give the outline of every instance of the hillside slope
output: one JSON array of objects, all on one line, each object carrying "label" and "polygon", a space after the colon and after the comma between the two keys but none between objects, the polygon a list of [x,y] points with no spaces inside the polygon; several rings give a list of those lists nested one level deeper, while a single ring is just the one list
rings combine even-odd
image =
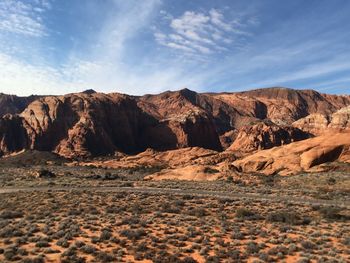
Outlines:
[{"label": "hillside slope", "polygon": [[[237,151],[243,149],[247,152],[265,149],[307,138],[311,135],[301,132],[304,127],[297,126],[293,127],[292,123],[313,114],[330,115],[350,105],[350,97],[322,94],[315,91],[280,88],[264,89],[234,93],[198,93],[188,90],[170,91],[155,95],[131,96],[115,93],[106,94],[89,91],[61,96],[32,97],[24,98],[4,95],[0,95],[0,112],[4,114],[0,119],[0,154],[5,155],[25,149],[55,152],[66,157],[82,157],[112,154],[117,151],[132,154],[141,152],[148,148],[159,150],[167,150],[188,147],[199,147],[219,151],[234,145],[229,149]],[[336,116],[344,115],[341,110]],[[338,122],[337,127],[343,128]],[[259,138],[258,143],[254,138]]]}]

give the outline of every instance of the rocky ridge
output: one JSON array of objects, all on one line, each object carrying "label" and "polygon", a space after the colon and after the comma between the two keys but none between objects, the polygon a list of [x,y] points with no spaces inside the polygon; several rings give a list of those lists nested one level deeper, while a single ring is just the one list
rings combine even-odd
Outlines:
[{"label": "rocky ridge", "polygon": [[[90,91],[60,96],[48,96],[27,99],[22,112],[18,113],[21,109],[14,110],[7,104],[1,108],[4,114],[0,121],[0,154],[5,155],[26,149],[55,152],[62,156],[72,158],[83,158],[101,155],[112,155],[116,152],[135,154],[142,152],[148,148],[161,151],[190,147],[199,147],[217,151],[221,151],[227,148],[234,151],[252,152],[277,146],[308,138],[308,130],[302,133],[303,128],[291,124],[312,114],[328,115],[350,105],[350,97],[322,94],[315,91],[280,88],[271,88],[235,93],[197,93],[186,89],[178,91],[170,91],[155,95],[146,95],[138,97],[115,93],[106,94]],[[344,127],[340,117],[335,117],[334,121],[338,118],[337,127]],[[334,116],[344,116],[341,111]]]}]

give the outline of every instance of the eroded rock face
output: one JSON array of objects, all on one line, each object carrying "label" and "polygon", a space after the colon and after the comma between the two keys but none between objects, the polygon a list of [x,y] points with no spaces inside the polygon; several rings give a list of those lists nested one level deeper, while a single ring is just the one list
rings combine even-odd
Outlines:
[{"label": "eroded rock face", "polygon": [[[65,157],[83,157],[93,155],[109,154],[119,151],[127,153],[138,153],[149,147],[162,150],[193,146],[198,146],[206,148],[220,150],[221,146],[214,126],[205,112],[192,112],[165,119],[158,119],[141,109],[134,98],[126,95],[116,94],[105,94],[90,92],[76,94],[71,94],[64,96],[50,96],[39,99],[33,102],[19,115],[3,119],[3,143],[2,148],[4,153],[20,150],[26,148],[44,151],[53,151]],[[17,138],[8,134],[14,125],[19,128],[26,144],[17,145]],[[18,119],[16,123],[13,118]]]},{"label": "eroded rock face", "polygon": [[[247,152],[286,144],[306,137],[296,128],[289,127],[292,122],[310,114],[330,114],[350,104],[350,97],[320,94],[314,91],[302,91],[277,88],[235,93],[201,94],[185,89],[179,91],[136,97],[114,93],[104,94],[90,90],[80,93],[57,96],[38,97],[29,104],[23,104],[24,110],[19,116],[3,117],[0,124],[2,142],[0,150],[5,154],[24,149],[32,149],[44,151],[52,151],[66,157],[73,157],[111,154],[117,151],[131,154],[141,152],[148,148],[159,150],[165,150],[196,146],[219,151],[232,145],[231,150],[243,150]],[[339,129],[349,126],[346,111],[335,114],[333,125]],[[21,108],[13,110],[8,107],[2,107],[3,112],[18,112]],[[20,134],[15,136],[9,134],[14,130]],[[264,119],[265,125],[255,125]],[[272,124],[267,125],[265,120]]]},{"label": "eroded rock face", "polygon": [[312,171],[313,168],[321,164],[338,160],[343,161],[349,161],[350,137],[350,132],[336,133],[331,133],[313,138],[266,150],[263,150],[236,161],[232,163],[238,170],[247,173],[256,172],[266,174],[268,175],[278,173],[281,175],[293,174],[305,171]]},{"label": "eroded rock face", "polygon": [[292,127],[288,126],[280,126],[270,122],[260,122],[251,126],[247,126],[240,129],[236,138],[234,142],[227,150],[244,153],[249,153],[258,150],[268,149],[277,146],[288,144],[292,142],[303,140],[311,137],[311,135],[297,128]]},{"label": "eroded rock face", "polygon": [[1,93],[0,94],[0,117],[4,116],[6,114],[16,114],[21,112],[33,101],[39,98],[39,96],[20,97],[13,95],[9,95]]},{"label": "eroded rock face", "polygon": [[28,138],[26,129],[23,126],[23,122],[22,118],[8,114],[0,118],[0,156],[8,154],[19,151],[28,147]]},{"label": "eroded rock face", "polygon": [[341,109],[331,115],[331,120],[328,128],[340,130],[350,129],[350,106],[349,106]]},{"label": "eroded rock face", "polygon": [[82,93],[57,97],[47,97],[36,101],[29,105],[20,116],[25,120],[32,149],[47,151],[54,151],[66,157],[107,154],[119,150],[127,152],[132,152],[144,147],[143,144],[143,136],[139,132],[144,124],[152,120],[148,116],[144,116],[141,110],[137,106],[134,100],[122,95],[116,94],[104,95],[106,94],[91,94]]},{"label": "eroded rock face", "polygon": [[329,124],[329,118],[326,116],[322,114],[312,114],[300,119],[293,123],[293,126],[313,134],[318,135],[321,131],[325,131],[327,128]]},{"label": "eroded rock face", "polygon": [[328,115],[350,104],[350,96],[340,96],[324,94],[319,93],[313,90],[296,90],[285,88],[269,88],[267,89],[261,89],[238,93],[242,96],[253,97],[266,105],[267,111],[267,118],[278,124],[290,124],[299,119],[314,113]]},{"label": "eroded rock face", "polygon": [[316,135],[320,135],[326,132],[335,131],[350,130],[350,106],[341,109],[332,114],[328,115],[320,114],[312,114],[293,123],[293,126]]},{"label": "eroded rock face", "polygon": [[[167,92],[157,95],[148,95],[138,98],[138,103],[145,111],[159,119],[170,119],[178,114],[183,114],[189,112],[205,112],[209,117],[213,123],[218,134],[223,148],[226,149],[235,141],[241,128],[253,126],[259,121],[267,119],[283,127],[290,126],[293,122],[310,114],[330,114],[350,104],[350,96],[340,96],[323,94],[310,90],[295,90],[283,88],[270,88],[234,93],[206,93],[204,94],[196,93],[187,89],[173,92]],[[287,139],[284,143],[288,143]]]},{"label": "eroded rock face", "polygon": [[[21,114],[29,128],[28,133],[31,144],[31,148],[41,150],[52,150],[66,157],[97,155],[114,153],[116,151],[120,151],[128,153],[139,152],[154,144],[150,139],[148,127],[157,127],[158,121],[154,118],[140,109],[134,99],[128,96],[119,94],[81,93],[57,97],[48,97],[36,101],[29,105],[25,111]],[[169,129],[163,131],[166,138],[171,137],[172,133]]]}]

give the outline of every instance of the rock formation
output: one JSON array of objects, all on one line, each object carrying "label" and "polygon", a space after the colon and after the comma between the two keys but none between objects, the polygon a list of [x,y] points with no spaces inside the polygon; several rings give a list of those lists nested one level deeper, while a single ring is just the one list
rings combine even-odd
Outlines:
[{"label": "rock formation", "polygon": [[327,115],[323,114],[312,114],[293,123],[293,126],[298,128],[316,135],[320,135],[326,132],[334,131],[334,132],[346,130],[350,130],[350,106],[341,109],[337,111],[332,114]]},{"label": "rock formation", "polygon": [[258,150],[268,149],[277,146],[279,146],[291,143],[291,142],[303,140],[311,137],[311,135],[297,128],[289,126],[280,126],[271,122],[260,122],[250,126],[246,126],[240,129],[236,138],[233,143],[227,150],[244,153],[249,153]]},{"label": "rock formation", "polygon": [[313,138],[266,150],[259,151],[240,160],[233,161],[233,165],[240,171],[246,173],[261,173],[269,175],[277,173],[281,175],[286,175],[293,174],[305,171],[309,172],[316,166],[322,164],[339,160],[339,161],[350,162],[350,132],[342,132],[344,133],[327,134]]},{"label": "rock formation", "polygon": [[0,156],[9,154],[13,152],[17,152],[22,150],[28,148],[28,138],[26,129],[24,127],[23,119],[18,116],[7,114],[0,119]]},{"label": "rock formation", "polygon": [[[0,134],[2,138],[1,151],[5,154],[25,148],[46,151],[52,151],[66,157],[82,157],[109,154],[119,151],[129,153],[135,153],[140,152],[150,147],[161,150],[192,146],[198,146],[220,150],[221,146],[214,126],[205,112],[188,112],[166,119],[157,119],[141,109],[138,105],[136,100],[130,96],[113,93],[107,94],[87,92],[75,94],[70,94],[63,96],[49,96],[35,100],[18,116],[8,116],[1,119],[0,126]],[[22,136],[12,136],[12,129],[18,129]]]},{"label": "rock formation", "polygon": [[326,116],[334,113],[332,126],[341,129],[348,126],[348,110],[336,111],[350,105],[350,97],[321,94],[315,91],[278,88],[272,88],[234,93],[197,93],[187,89],[171,92],[170,91],[155,95],[148,95],[137,97],[115,93],[105,94],[90,90],[80,93],[57,96],[19,98],[14,96],[0,95],[0,112],[13,114],[0,117],[0,152],[5,155],[24,149],[51,151],[65,157],[82,157],[112,154],[117,151],[129,154],[138,153],[150,148],[161,151],[187,147],[201,147],[217,151],[225,149],[251,151],[277,146],[306,138],[306,134],[297,129],[304,129],[311,121],[290,127],[292,123],[311,114],[320,114]]},{"label": "rock formation", "polygon": [[13,95],[9,95],[1,93],[0,94],[0,117],[1,117],[6,114],[16,114],[21,112],[33,101],[40,97],[38,96],[20,97]]}]

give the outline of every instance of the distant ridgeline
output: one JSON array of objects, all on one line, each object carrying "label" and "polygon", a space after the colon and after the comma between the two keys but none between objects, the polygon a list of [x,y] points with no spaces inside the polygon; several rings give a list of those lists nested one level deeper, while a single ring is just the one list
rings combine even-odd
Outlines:
[{"label": "distant ridgeline", "polygon": [[322,94],[312,90],[297,90],[282,88],[268,88],[234,93],[197,93],[186,89],[172,92],[168,91],[157,95],[132,96],[116,93],[98,93],[92,90],[61,96],[41,96],[19,97],[11,95],[0,94],[0,155],[6,155],[26,149],[54,152],[62,156],[70,158],[112,154],[118,152],[132,154],[141,152],[148,148],[159,150],[167,150],[195,146],[220,151],[224,149],[250,151],[269,148],[308,138],[329,129],[343,130],[350,127],[350,96],[342,96]]}]

